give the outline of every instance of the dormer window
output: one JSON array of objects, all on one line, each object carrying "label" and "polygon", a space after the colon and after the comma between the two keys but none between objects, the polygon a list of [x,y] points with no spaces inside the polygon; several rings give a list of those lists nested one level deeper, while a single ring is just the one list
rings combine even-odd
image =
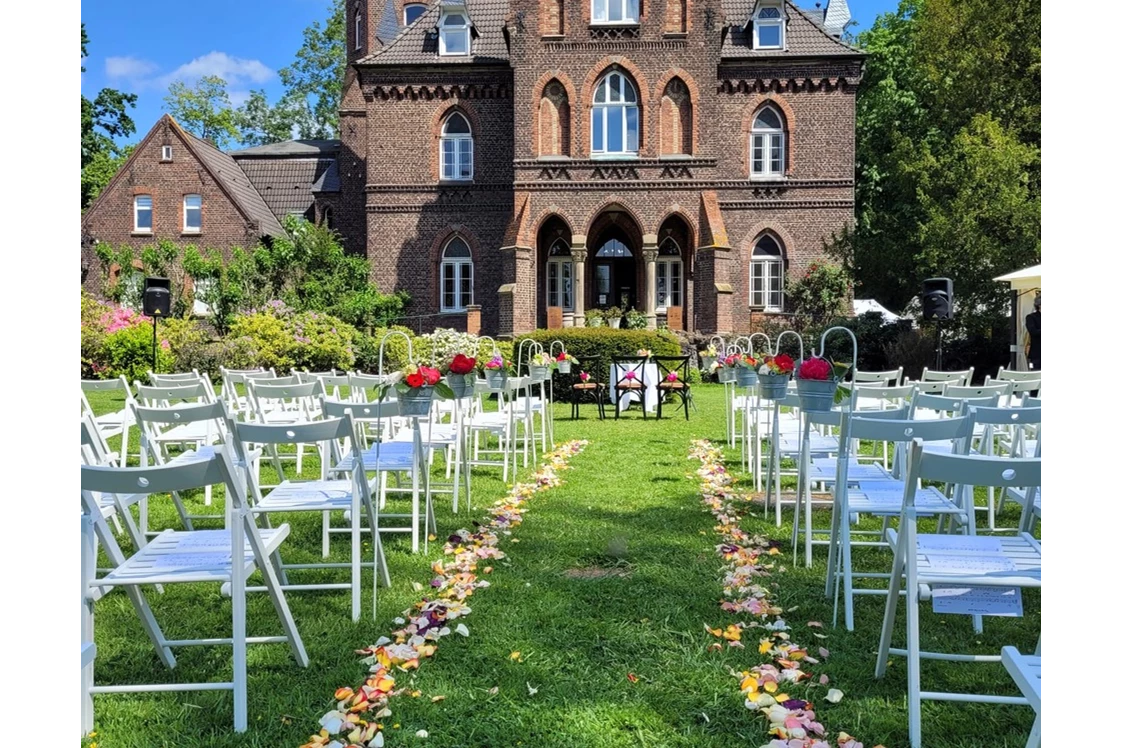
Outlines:
[{"label": "dormer window", "polygon": [[780,7],[773,5],[759,5],[753,20],[753,49],[784,49],[784,18]]},{"label": "dormer window", "polygon": [[440,40],[440,56],[460,56],[469,54],[469,24],[466,14],[461,11],[453,11],[442,15],[439,32]]}]

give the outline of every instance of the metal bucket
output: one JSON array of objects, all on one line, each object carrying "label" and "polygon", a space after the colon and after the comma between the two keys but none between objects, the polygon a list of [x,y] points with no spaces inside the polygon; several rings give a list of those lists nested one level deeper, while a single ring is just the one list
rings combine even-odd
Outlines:
[{"label": "metal bucket", "polygon": [[750,387],[756,384],[758,380],[758,374],[752,367],[738,366],[734,370],[736,373],[737,386],[744,387]]},{"label": "metal bucket", "polygon": [[719,383],[725,383],[734,382],[736,379],[736,373],[732,367],[723,366],[717,370],[717,378]]},{"label": "metal bucket", "polygon": [[833,407],[835,393],[839,383],[834,380],[813,380],[797,379],[797,389],[800,401],[800,408],[808,412],[829,412]]},{"label": "metal bucket", "polygon": [[509,374],[505,371],[497,369],[486,370],[485,374],[489,387],[498,390],[506,388]]},{"label": "metal bucket", "polygon": [[557,361],[557,368],[560,374],[569,374],[571,371],[572,361],[567,359]]},{"label": "metal bucket", "polygon": [[716,359],[715,357],[703,355],[700,358],[700,362],[701,368],[704,372],[708,372]]},{"label": "metal bucket", "polygon": [[544,381],[549,378],[549,367],[543,366],[532,366],[529,367],[530,378],[535,381]]},{"label": "metal bucket", "polygon": [[446,376],[447,383],[457,399],[473,395],[475,380],[475,374],[455,374],[451,373]]},{"label": "metal bucket", "polygon": [[788,384],[790,378],[790,374],[758,374],[758,381],[760,392],[760,397],[764,399],[777,400],[782,400],[787,396]]},{"label": "metal bucket", "polygon": [[401,415],[408,416],[427,417],[430,411],[433,389],[425,385],[424,387],[412,388],[403,393],[398,394]]}]

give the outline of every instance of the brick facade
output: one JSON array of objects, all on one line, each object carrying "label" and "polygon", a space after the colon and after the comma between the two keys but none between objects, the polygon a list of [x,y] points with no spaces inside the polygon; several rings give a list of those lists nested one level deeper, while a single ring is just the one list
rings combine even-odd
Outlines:
[{"label": "brick facade", "polygon": [[[507,59],[449,59],[435,54],[438,11],[422,17],[411,58],[401,57],[409,32],[393,42],[386,52],[357,60],[353,66],[361,93],[366,152],[366,241],[352,241],[350,248],[368,253],[379,288],[409,290],[416,327],[466,326],[466,314],[439,315],[440,251],[450,236],[461,236],[470,244],[475,270],[474,297],[485,333],[509,335],[546,325],[547,240],[567,236],[577,254],[586,249],[584,307],[597,307],[593,261],[603,237],[623,237],[633,257],[634,275],[624,280],[634,307],[644,311],[648,284],[644,260],[667,235],[684,236],[684,327],[701,332],[743,330],[750,324],[749,268],[754,242],[766,231],[782,242],[786,271],[793,277],[822,254],[823,243],[854,219],[854,98],[861,74],[861,54],[835,41],[838,54],[821,53],[797,55],[794,32],[781,59],[759,55],[726,56],[732,19],[719,0],[642,0],[639,25],[620,29],[590,26],[591,0],[508,0],[503,25]],[[595,88],[603,76],[612,70],[623,72],[636,88],[640,121],[638,158],[593,159],[590,125]],[[785,120],[785,158],[783,180],[763,183],[749,178],[753,116],[770,102]],[[472,125],[475,175],[469,183],[440,180],[440,126],[451,111],[462,112]],[[476,27],[473,50],[490,30],[477,20],[498,0],[468,0],[467,10]],[[810,20],[788,5],[791,22],[816,33]],[[382,6],[369,0],[370,14]]]}]

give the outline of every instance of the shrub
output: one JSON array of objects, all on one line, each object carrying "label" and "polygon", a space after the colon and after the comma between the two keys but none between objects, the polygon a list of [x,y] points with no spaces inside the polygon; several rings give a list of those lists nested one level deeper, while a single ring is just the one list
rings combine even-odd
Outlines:
[{"label": "shrub", "polygon": [[[152,331],[150,318],[134,314],[134,322],[116,328],[106,334],[101,355],[104,367],[97,375],[103,378],[115,378],[123,374],[130,383],[137,380],[147,383],[147,371],[153,367]],[[175,363],[167,338],[160,340],[156,348],[156,362],[154,370],[160,373],[168,373],[172,371]]]},{"label": "shrub", "polygon": [[249,339],[238,345],[237,351],[256,350],[257,365],[276,368],[279,373],[296,369],[324,370],[335,368],[349,371],[355,364],[354,338],[356,334],[354,328],[332,316],[316,312],[295,313],[282,302],[270,302],[261,310],[235,318],[230,332],[234,338],[244,337]]},{"label": "shrub", "polygon": [[624,321],[628,329],[639,330],[647,328],[647,314],[638,310],[631,310],[624,314]]},{"label": "shrub", "polygon": [[811,263],[804,275],[789,282],[786,295],[791,306],[796,315],[811,323],[822,324],[831,319],[846,313],[853,292],[848,277],[841,267],[831,264]]},{"label": "shrub", "polygon": [[[535,340],[548,350],[552,341],[559,340],[563,342],[567,351],[583,363],[589,356],[601,356],[602,377],[607,372],[612,356],[632,356],[640,349],[650,350],[653,355],[678,356],[683,354],[678,338],[672,333],[665,331],[629,330],[603,328],[564,328],[560,330],[540,330],[518,337],[512,346],[517,350],[518,344],[525,339]],[[555,374],[555,398],[567,401],[583,364],[574,368],[570,375]]]},{"label": "shrub", "polygon": [[113,307],[98,300],[83,289],[81,293],[81,377],[86,378],[94,378],[104,366],[102,350],[106,333],[106,323],[111,314]]}]

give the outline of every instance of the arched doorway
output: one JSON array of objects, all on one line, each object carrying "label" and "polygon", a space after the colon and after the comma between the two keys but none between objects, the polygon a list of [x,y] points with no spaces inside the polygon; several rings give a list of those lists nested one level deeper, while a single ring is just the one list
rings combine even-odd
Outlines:
[{"label": "arched doorway", "polygon": [[644,309],[642,278],[642,231],[630,214],[619,207],[604,210],[593,223],[589,233],[586,287],[587,291],[586,307],[600,309],[616,307],[625,312],[631,309]]},{"label": "arched doorway", "polygon": [[538,328],[551,329],[572,324],[575,307],[575,269],[571,249],[571,232],[567,223],[560,216],[552,215],[541,224],[537,235],[538,273]]},{"label": "arched doorway", "polygon": [[693,232],[689,224],[681,215],[672,214],[664,220],[658,231],[658,253],[656,263],[656,274],[655,301],[657,318],[671,329],[682,330],[695,328],[691,317],[693,290]]}]

